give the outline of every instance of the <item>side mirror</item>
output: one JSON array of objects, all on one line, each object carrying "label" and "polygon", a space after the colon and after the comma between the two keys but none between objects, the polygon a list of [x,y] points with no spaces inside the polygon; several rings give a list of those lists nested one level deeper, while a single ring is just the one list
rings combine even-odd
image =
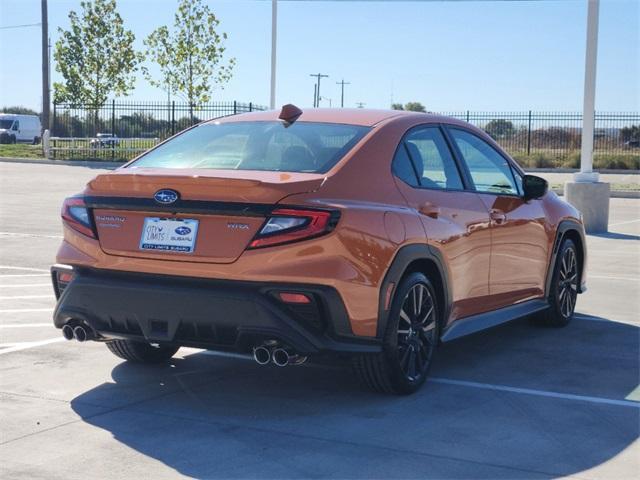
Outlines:
[{"label": "side mirror", "polygon": [[543,196],[547,193],[548,189],[548,182],[544,179],[540,177],[532,175],[525,175],[522,180],[524,195],[525,200],[535,199],[539,198]]}]

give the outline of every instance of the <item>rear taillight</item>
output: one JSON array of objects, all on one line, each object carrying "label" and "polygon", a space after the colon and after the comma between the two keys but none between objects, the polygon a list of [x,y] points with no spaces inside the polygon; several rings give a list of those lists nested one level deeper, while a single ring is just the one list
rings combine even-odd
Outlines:
[{"label": "rear taillight", "polygon": [[262,228],[249,245],[249,248],[258,248],[279,245],[304,240],[322,235],[332,231],[337,222],[339,213],[330,211],[318,210],[278,209],[273,211],[268,219]]},{"label": "rear taillight", "polygon": [[82,197],[70,197],[64,200],[62,208],[61,215],[64,223],[71,228],[83,234],[92,238],[97,238],[93,228],[89,209],[86,206]]}]

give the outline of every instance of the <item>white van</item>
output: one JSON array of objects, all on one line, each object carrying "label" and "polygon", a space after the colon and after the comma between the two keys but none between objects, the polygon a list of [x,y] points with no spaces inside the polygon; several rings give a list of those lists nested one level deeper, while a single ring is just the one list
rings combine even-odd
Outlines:
[{"label": "white van", "polygon": [[15,143],[19,142],[36,144],[40,142],[41,130],[41,125],[39,117],[35,115],[25,115],[0,113],[0,143]]}]

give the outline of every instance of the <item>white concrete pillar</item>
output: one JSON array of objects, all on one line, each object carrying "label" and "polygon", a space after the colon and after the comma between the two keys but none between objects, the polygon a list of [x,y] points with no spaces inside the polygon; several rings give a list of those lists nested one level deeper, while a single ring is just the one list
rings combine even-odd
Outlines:
[{"label": "white concrete pillar", "polygon": [[566,200],[573,205],[582,213],[585,229],[589,233],[606,232],[608,228],[609,204],[609,184],[600,182],[598,173],[593,171],[593,162],[595,115],[595,98],[597,63],[599,0],[587,0],[588,5],[584,92],[581,156],[580,172],[574,175],[574,182],[566,182],[564,190]]}]

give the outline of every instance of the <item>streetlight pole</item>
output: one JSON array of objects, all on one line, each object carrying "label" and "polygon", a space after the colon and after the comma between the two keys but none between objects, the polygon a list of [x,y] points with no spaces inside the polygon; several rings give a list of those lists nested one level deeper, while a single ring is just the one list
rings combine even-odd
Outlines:
[{"label": "streetlight pole", "polygon": [[583,103],[583,121],[581,147],[581,159],[580,172],[576,177],[576,181],[589,182],[598,182],[598,173],[593,171],[593,147],[595,120],[595,96],[597,61],[598,34],[599,12],[599,0],[588,0],[587,32],[585,62],[584,96]]},{"label": "streetlight pole", "polygon": [[42,66],[42,128],[43,132],[50,128],[50,108],[49,55],[48,15],[48,11],[47,0],[41,0],[42,32],[41,44]]},{"label": "streetlight pole", "polygon": [[277,0],[272,0],[272,27],[271,50],[271,69],[270,92],[270,108],[275,110],[276,84],[276,55],[277,33]]}]

